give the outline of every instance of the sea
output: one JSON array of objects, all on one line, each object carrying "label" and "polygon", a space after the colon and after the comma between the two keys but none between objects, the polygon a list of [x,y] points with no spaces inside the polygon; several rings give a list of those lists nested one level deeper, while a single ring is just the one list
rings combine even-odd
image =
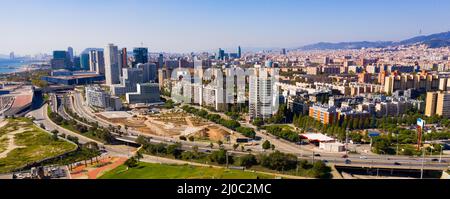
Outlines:
[{"label": "sea", "polygon": [[29,63],[27,61],[19,60],[1,59],[0,60],[0,74],[11,73],[13,73],[18,71],[22,68],[27,66],[26,65]]}]

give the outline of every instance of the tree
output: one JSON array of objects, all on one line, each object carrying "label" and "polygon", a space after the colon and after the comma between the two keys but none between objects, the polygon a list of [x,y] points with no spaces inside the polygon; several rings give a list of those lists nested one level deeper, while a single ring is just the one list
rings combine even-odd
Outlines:
[{"label": "tree", "polygon": [[259,128],[263,125],[264,125],[264,120],[261,118],[256,118],[255,120],[254,118],[253,125]]},{"label": "tree", "polygon": [[187,138],[184,136],[180,136],[179,139],[185,141],[187,141]]},{"label": "tree", "polygon": [[262,156],[261,160],[261,164],[262,166],[273,170],[282,171],[286,171],[291,170],[296,168],[297,164],[297,158],[295,155],[289,154],[285,154],[278,151],[276,151],[267,156]]},{"label": "tree", "polygon": [[167,154],[171,154],[172,155],[176,158],[178,158],[181,154],[182,150],[181,152],[181,147],[182,147],[181,143],[175,143],[177,144],[169,145],[167,148]]},{"label": "tree", "polygon": [[[227,162],[227,151],[223,149],[220,149],[222,150],[211,152],[213,153],[208,156],[211,162],[215,162],[219,164],[226,164]],[[230,155],[228,158],[228,163],[231,164],[232,164],[232,158]]]},{"label": "tree", "polygon": [[271,144],[270,141],[266,140],[262,145],[262,148],[265,150],[267,150],[271,148]]},{"label": "tree", "polygon": [[257,160],[255,156],[251,154],[247,154],[249,155],[245,155],[239,158],[239,165],[244,167],[249,168],[257,164]]},{"label": "tree", "polygon": [[133,158],[128,159],[125,163],[126,166],[130,168],[133,168],[138,166],[138,162],[135,157],[131,157]]},{"label": "tree", "polygon": [[273,143],[271,146],[271,150],[274,151],[276,147],[275,146]]},{"label": "tree", "polygon": [[220,148],[223,144],[223,143],[220,139],[217,143],[219,146]]},{"label": "tree", "polygon": [[194,142],[195,138],[192,136],[191,135],[188,139],[189,141]]},{"label": "tree", "polygon": [[323,161],[316,161],[313,165],[313,169],[312,167],[314,177],[317,178],[330,178],[331,176],[330,171],[331,173],[331,168],[327,166],[326,165]]},{"label": "tree", "polygon": [[136,159],[139,163],[140,159],[144,158],[144,157],[141,151],[140,150],[138,151],[137,152],[135,156]]},{"label": "tree", "polygon": [[58,136],[59,132],[58,130],[54,130],[50,133],[54,134],[52,136],[53,140],[57,141],[58,140]]}]

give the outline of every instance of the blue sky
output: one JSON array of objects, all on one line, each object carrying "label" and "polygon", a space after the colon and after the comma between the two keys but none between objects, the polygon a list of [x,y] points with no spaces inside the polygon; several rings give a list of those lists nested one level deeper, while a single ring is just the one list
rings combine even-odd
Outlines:
[{"label": "blue sky", "polygon": [[213,50],[219,48],[235,48],[238,44],[244,47],[294,47],[321,41],[337,42],[342,41],[375,40],[399,40],[415,36],[422,30],[424,34],[450,31],[450,1],[444,0],[0,0],[1,33],[0,38],[0,55],[14,51],[18,54],[29,54],[41,52],[50,52],[55,49],[64,49],[71,45],[78,52],[87,47],[103,47],[107,42],[130,48],[140,46],[142,41],[153,52],[184,52]]}]

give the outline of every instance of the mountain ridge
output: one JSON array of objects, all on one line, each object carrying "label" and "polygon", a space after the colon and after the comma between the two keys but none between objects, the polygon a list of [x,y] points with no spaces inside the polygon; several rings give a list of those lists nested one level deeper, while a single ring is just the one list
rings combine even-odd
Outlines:
[{"label": "mountain ridge", "polygon": [[423,35],[414,37],[397,42],[391,41],[367,41],[345,42],[332,43],[330,42],[321,42],[300,47],[298,50],[337,50],[369,48],[380,48],[392,46],[407,45],[413,45],[424,44],[431,48],[447,47],[450,46],[450,31],[445,32],[428,35]]}]

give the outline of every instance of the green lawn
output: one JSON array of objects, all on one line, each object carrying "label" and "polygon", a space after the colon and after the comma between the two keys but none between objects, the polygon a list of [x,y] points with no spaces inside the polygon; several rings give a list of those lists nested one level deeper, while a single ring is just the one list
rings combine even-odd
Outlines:
[{"label": "green lawn", "polygon": [[144,163],[140,162],[138,167],[134,168],[130,168],[127,172],[125,164],[117,168],[104,174],[100,179],[255,179],[258,177],[261,179],[272,179],[275,177],[273,176],[266,175],[243,171],[222,169],[216,168],[200,167],[185,165],[174,165],[156,164]]},{"label": "green lawn", "polygon": [[279,127],[283,129],[284,130],[294,130],[291,126],[284,124],[269,124],[271,125],[267,125],[263,126],[263,130],[265,127],[271,126],[272,127]]},{"label": "green lawn", "polygon": [[61,140],[55,141],[50,134],[43,131],[34,125],[29,119],[23,118],[19,118],[17,119],[8,119],[8,124],[0,129],[0,132],[9,131],[13,131],[21,129],[24,129],[25,131],[14,136],[15,144],[20,147],[13,150],[7,154],[7,157],[0,159],[0,173],[5,173],[13,171],[13,170],[34,162],[59,155],[77,148],[74,144]]}]

